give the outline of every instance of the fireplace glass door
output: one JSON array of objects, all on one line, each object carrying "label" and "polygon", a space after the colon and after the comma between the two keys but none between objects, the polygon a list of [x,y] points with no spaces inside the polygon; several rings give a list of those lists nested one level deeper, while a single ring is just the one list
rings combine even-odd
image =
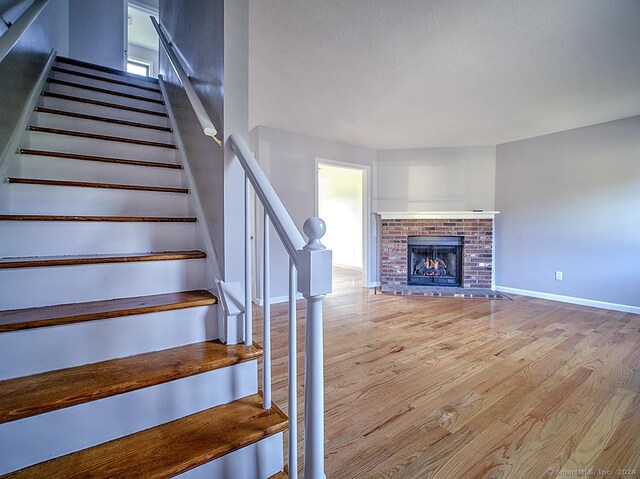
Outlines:
[{"label": "fireplace glass door", "polygon": [[408,237],[408,256],[407,260],[408,270],[407,284],[412,285],[462,286],[462,237]]}]

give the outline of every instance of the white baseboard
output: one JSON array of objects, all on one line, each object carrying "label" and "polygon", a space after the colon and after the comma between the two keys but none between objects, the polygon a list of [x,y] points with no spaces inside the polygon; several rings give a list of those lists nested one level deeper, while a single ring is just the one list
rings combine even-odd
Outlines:
[{"label": "white baseboard", "polygon": [[[275,304],[287,302],[290,296],[287,295],[283,296],[271,297],[271,304]],[[252,302],[261,307],[263,303],[261,298],[254,297]],[[297,293],[296,298],[296,300],[303,299],[303,297],[302,293]]]},{"label": "white baseboard", "polygon": [[574,297],[534,291],[512,288],[498,285],[494,289],[500,292],[520,295],[574,304],[599,308],[617,311],[640,314],[640,307],[636,306],[620,304]]}]

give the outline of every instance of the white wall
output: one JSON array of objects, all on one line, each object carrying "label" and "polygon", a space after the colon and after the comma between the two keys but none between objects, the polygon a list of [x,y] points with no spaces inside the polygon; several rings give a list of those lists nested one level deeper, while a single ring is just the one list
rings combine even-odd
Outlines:
[{"label": "white wall", "polygon": [[125,69],[125,28],[127,15],[126,0],[69,0],[69,56],[76,59],[123,70]]},{"label": "white wall", "polygon": [[[368,270],[367,286],[377,282],[378,272],[376,225],[374,213],[382,211],[442,211],[482,209],[493,210],[495,206],[495,147],[491,146],[389,150],[376,151],[369,149],[261,126],[252,130],[251,145],[271,182],[300,229],[305,219],[315,213],[315,174],[316,160],[329,160],[357,164],[369,167],[371,173],[369,194],[369,229],[367,262]],[[272,293],[275,298],[286,295],[287,273],[287,260],[285,252],[278,241],[272,241],[272,262],[274,269],[272,280]],[[258,228],[256,238],[260,238],[260,229]]]},{"label": "white wall", "polygon": [[377,152],[377,166],[378,178],[376,204],[379,212],[431,211],[460,211],[478,209],[493,210],[495,205],[495,147],[491,146],[473,147],[431,148],[392,150],[382,150]]},{"label": "white wall", "polygon": [[[505,144],[497,146],[496,207],[501,211],[496,220],[496,284],[504,287],[640,307],[640,116]],[[555,281],[555,271],[563,271],[564,281]]]},{"label": "white wall", "polygon": [[[317,159],[340,161],[370,167],[372,172],[371,186],[375,187],[375,164],[376,154],[375,150],[355,146],[260,126],[253,129],[250,136],[252,149],[256,154],[258,160],[300,231],[305,220],[316,214],[315,172]],[[287,296],[288,272],[288,257],[272,228],[271,237],[271,262],[272,266],[271,283],[272,297],[277,298]],[[370,275],[375,273],[375,259],[370,262]],[[258,287],[256,297],[262,299]],[[259,229],[255,238],[262,238]],[[373,245],[370,252],[376,249]]]},{"label": "white wall", "polygon": [[[252,133],[252,142],[269,177],[298,226],[314,212],[315,158],[333,159],[370,166],[373,172],[372,211],[434,211],[482,209],[500,211],[496,218],[496,285],[513,289],[611,304],[640,308],[640,116],[491,147],[464,147],[376,151],[258,126]],[[274,296],[286,294],[286,258],[279,244],[272,249]],[[370,250],[369,262],[375,266],[376,243]],[[564,281],[555,281],[555,271],[563,271]]]},{"label": "white wall", "polygon": [[[6,158],[12,157],[11,142],[16,127],[31,91],[34,87],[53,48],[61,55],[68,55],[68,29],[69,7],[68,0],[51,0],[48,5],[26,31],[22,37],[0,64],[0,163]],[[5,20],[15,22],[30,3],[26,1],[17,5],[5,14]],[[7,7],[9,3],[5,2],[2,6]]]},{"label": "white wall", "polygon": [[[218,131],[218,137],[225,138],[233,132],[248,138],[248,0],[160,0],[160,23],[170,35],[195,89],[207,112]],[[180,82],[165,54],[161,51],[160,72],[166,80],[169,93],[169,99],[174,111],[199,198],[203,206],[209,233],[225,280],[243,283],[244,275],[243,261],[244,253],[242,241],[244,226],[242,215],[244,199],[244,173],[228,142],[223,149],[218,148],[211,138],[204,135]]]}]

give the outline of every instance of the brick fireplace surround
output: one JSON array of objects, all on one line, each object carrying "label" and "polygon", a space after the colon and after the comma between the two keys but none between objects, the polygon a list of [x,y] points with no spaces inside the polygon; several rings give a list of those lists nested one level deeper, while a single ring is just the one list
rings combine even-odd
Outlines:
[{"label": "brick fireplace surround", "polygon": [[463,250],[463,288],[491,289],[492,281],[493,249],[492,244],[494,220],[482,218],[446,219],[386,219],[383,215],[381,222],[381,285],[407,285],[407,236],[460,236],[464,237]]}]

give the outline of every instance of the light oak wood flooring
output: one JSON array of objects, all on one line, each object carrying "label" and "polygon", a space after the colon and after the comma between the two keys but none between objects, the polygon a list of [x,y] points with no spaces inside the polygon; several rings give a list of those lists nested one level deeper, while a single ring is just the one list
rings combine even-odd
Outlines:
[{"label": "light oak wood flooring", "polygon": [[[324,311],[326,467],[327,479],[370,478],[493,478],[640,477],[640,316],[523,297],[499,300],[378,295],[362,287],[358,271],[335,268],[334,292],[326,298]],[[282,409],[287,410],[287,329],[286,304],[273,305],[273,399]],[[298,350],[299,412],[303,410],[304,301],[298,301]],[[261,318],[257,308],[255,322],[256,340],[261,341]],[[302,439],[302,418],[299,414],[299,432]]]}]

